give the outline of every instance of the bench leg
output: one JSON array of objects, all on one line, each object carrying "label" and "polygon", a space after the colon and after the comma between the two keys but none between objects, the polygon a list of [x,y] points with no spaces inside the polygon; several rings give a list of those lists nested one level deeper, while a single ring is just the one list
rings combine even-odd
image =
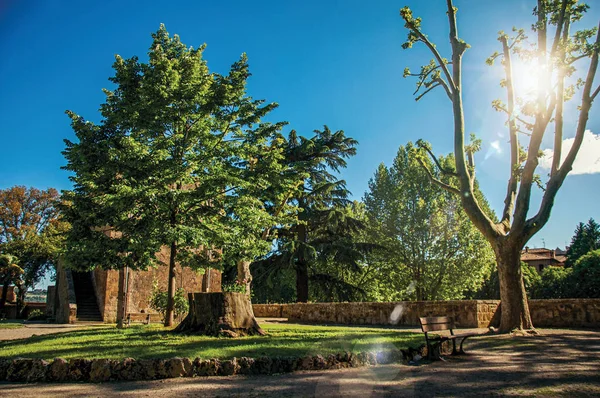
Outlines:
[{"label": "bench leg", "polygon": [[462,354],[466,354],[463,348],[463,344],[469,336],[463,338],[460,344],[460,348],[459,353]]},{"label": "bench leg", "polygon": [[[453,348],[452,355],[456,355],[457,353],[455,340],[457,339],[452,339]],[[462,350],[462,345],[461,348]]]},{"label": "bench leg", "polygon": [[427,342],[427,359],[429,360],[433,360],[434,358],[433,352],[433,348],[434,344]]}]

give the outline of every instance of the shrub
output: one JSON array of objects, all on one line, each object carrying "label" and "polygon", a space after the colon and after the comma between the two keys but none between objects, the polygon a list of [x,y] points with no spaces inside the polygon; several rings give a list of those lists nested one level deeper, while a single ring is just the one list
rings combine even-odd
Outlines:
[{"label": "shrub", "polygon": [[46,316],[44,312],[38,309],[36,309],[29,312],[27,319],[28,320],[41,320],[46,319]]},{"label": "shrub", "polygon": [[[166,313],[168,297],[168,293],[160,289],[157,281],[154,281],[153,290],[149,299],[150,307],[161,314],[164,319]],[[174,298],[174,314],[176,318],[183,314],[187,313],[189,310],[189,305],[186,293],[182,287],[176,290]]]},{"label": "shrub", "polygon": [[229,292],[246,293],[246,281],[241,281],[237,280],[233,283],[229,284],[224,284],[222,287],[222,291],[225,292]]},{"label": "shrub", "polygon": [[600,298],[600,250],[595,250],[581,257],[574,265],[571,277],[572,292],[574,297],[583,298]]},{"label": "shrub", "polygon": [[556,299],[573,297],[573,290],[571,277],[572,271],[570,268],[554,267],[547,267],[542,271],[541,278],[537,284],[533,289],[531,298],[540,299]]}]

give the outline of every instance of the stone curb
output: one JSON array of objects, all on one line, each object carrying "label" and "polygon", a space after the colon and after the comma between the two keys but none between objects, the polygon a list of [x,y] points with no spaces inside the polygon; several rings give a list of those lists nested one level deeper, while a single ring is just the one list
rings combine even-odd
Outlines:
[{"label": "stone curb", "polygon": [[148,380],[185,377],[248,375],[265,375],[287,373],[297,371],[351,368],[411,361],[414,354],[424,356],[424,347],[420,346],[417,350],[400,351],[351,353],[347,352],[329,355],[325,357],[321,355],[298,357],[266,357],[252,358],[244,357],[225,360],[196,358],[192,360],[188,358],[152,359],[142,359],[126,358],[122,360],[102,359],[75,359],[67,360],[58,357],[52,361],[28,358],[0,359],[0,381],[33,383],[38,382],[94,382]]}]

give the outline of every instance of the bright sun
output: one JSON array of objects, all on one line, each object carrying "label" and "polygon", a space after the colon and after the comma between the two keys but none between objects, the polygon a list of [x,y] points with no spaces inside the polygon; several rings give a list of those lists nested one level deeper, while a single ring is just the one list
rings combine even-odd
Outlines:
[{"label": "bright sun", "polygon": [[514,85],[517,95],[521,97],[528,98],[534,97],[537,92],[539,73],[541,72],[538,64],[537,59],[529,60],[514,59],[512,65],[512,72]]}]

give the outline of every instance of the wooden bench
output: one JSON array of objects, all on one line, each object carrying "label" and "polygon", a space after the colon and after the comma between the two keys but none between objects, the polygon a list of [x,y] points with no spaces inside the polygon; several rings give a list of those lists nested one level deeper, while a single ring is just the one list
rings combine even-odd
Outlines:
[{"label": "wooden bench", "polygon": [[143,324],[156,323],[162,322],[162,317],[160,314],[140,313],[128,313],[126,319],[127,325],[129,325],[133,322],[142,322]]},{"label": "wooden bench", "polygon": [[[435,344],[438,351],[437,354],[440,355],[441,343],[451,340],[453,345],[452,355],[464,354],[463,345],[464,341],[468,338],[485,334],[486,333],[470,333],[454,334],[455,325],[452,317],[442,316],[437,317],[421,317],[419,318],[422,330],[425,336],[427,346],[428,358],[433,360],[433,348]],[[436,335],[435,337],[431,337],[428,333],[433,332],[444,331],[449,329],[450,335]],[[458,351],[456,349],[456,339],[460,339],[460,347]]]}]

